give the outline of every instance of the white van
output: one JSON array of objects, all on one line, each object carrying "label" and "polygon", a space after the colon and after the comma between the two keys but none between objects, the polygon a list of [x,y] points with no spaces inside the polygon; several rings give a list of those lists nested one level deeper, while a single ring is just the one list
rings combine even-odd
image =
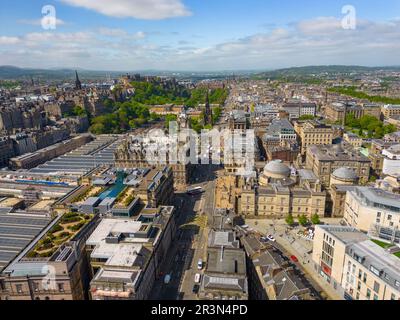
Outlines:
[{"label": "white van", "polygon": [[198,272],[195,276],[195,280],[194,280],[196,284],[199,284],[201,280],[201,274],[199,273]]}]

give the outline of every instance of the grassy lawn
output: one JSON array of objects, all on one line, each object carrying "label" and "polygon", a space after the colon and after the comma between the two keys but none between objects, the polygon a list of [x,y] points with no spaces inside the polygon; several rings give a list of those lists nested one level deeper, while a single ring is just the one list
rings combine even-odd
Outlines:
[{"label": "grassy lawn", "polygon": [[372,239],[371,241],[372,241],[376,244],[385,249],[390,247],[393,245],[391,244],[377,240]]},{"label": "grassy lawn", "polygon": [[396,253],[394,255],[399,258],[400,258],[400,252]]}]

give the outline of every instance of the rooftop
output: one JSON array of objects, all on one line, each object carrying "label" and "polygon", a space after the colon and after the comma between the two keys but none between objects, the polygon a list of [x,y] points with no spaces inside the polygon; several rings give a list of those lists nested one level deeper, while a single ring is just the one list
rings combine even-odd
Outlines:
[{"label": "rooftop", "polygon": [[219,273],[228,274],[237,274],[246,275],[246,267],[245,252],[240,249],[226,248],[222,247],[220,248],[208,248],[207,252],[208,256],[207,263],[207,272]]},{"label": "rooftop", "polygon": [[320,226],[316,226],[316,229],[321,229],[331,234],[344,243],[347,244],[355,243],[369,239],[366,235],[355,228],[347,226],[322,225],[318,225]]},{"label": "rooftop", "polygon": [[358,187],[353,190],[349,192],[357,197],[363,204],[372,207],[385,209],[393,212],[400,213],[400,194],[397,194],[379,189],[375,188],[367,187]]},{"label": "rooftop", "polygon": [[[143,222],[133,220],[115,219],[105,218],[107,219],[102,219],[100,223],[95,230],[91,235],[86,242],[87,245],[95,246],[105,241],[105,240],[111,233],[116,235],[121,234],[127,234],[131,238],[135,238],[134,234],[139,232],[143,226]],[[149,240],[146,238],[139,238],[134,240],[136,242],[146,242]]]},{"label": "rooftop", "polygon": [[2,269],[18,255],[50,222],[50,218],[42,215],[22,214],[0,214],[0,270]]},{"label": "rooftop", "polygon": [[341,144],[334,145],[312,145],[308,147],[308,152],[314,155],[318,160],[323,161],[349,161],[366,162],[370,162],[369,158],[359,153],[359,152],[354,149],[349,147],[344,148]]},{"label": "rooftop", "polygon": [[357,174],[356,174],[355,170],[352,169],[347,167],[340,167],[334,171],[332,175],[337,178],[347,180],[357,180],[358,178]]},{"label": "rooftop", "polygon": [[383,279],[387,283],[393,287],[399,287],[395,285],[400,282],[400,259],[387,251],[372,241],[368,240],[364,240],[353,244],[347,248],[346,247],[346,252],[354,258],[358,257],[362,259],[362,264],[370,270],[376,270],[377,274],[376,275]]},{"label": "rooftop", "polygon": [[234,231],[216,231],[212,230],[210,231],[209,240],[209,246],[212,247],[222,247],[222,246],[226,248],[239,248],[239,242],[236,238],[235,233]]}]

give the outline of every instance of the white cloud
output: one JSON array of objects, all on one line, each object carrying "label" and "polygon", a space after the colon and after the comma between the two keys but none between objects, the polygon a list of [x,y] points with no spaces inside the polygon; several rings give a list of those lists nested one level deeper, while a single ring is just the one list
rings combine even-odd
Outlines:
[{"label": "white cloud", "polygon": [[140,32],[136,32],[133,36],[134,39],[144,39],[146,37],[146,33],[142,31],[138,31]]},{"label": "white cloud", "polygon": [[123,29],[104,29],[71,33],[55,32],[43,32],[31,33],[18,37],[0,36],[0,62],[9,64],[34,67],[80,67],[88,69],[130,70],[145,69],[196,70],[229,69],[259,69],[306,65],[327,64],[390,65],[400,65],[398,54],[400,50],[400,21],[378,22],[359,19],[356,30],[345,30],[340,27],[340,20],[332,17],[322,17],[311,20],[300,21],[285,28],[279,28],[215,45],[185,45],[190,39],[158,43],[144,31],[130,32]]},{"label": "white cloud", "polygon": [[120,18],[131,18],[155,20],[177,17],[189,16],[191,13],[182,2],[182,0],[60,0],[65,3],[77,7],[81,7],[98,12],[104,15]]},{"label": "white cloud", "polygon": [[4,36],[0,36],[0,44],[3,45],[12,45],[16,44],[21,40],[17,37],[12,37]]},{"label": "white cloud", "polygon": [[299,22],[297,26],[299,31],[307,35],[315,35],[324,34],[332,32],[336,32],[342,30],[341,21],[336,18],[332,17],[320,17],[315,19],[310,20],[306,20]]},{"label": "white cloud", "polygon": [[128,34],[129,33],[122,29],[120,29],[104,28],[100,28],[99,31],[100,34],[105,36],[118,37],[127,36]]}]

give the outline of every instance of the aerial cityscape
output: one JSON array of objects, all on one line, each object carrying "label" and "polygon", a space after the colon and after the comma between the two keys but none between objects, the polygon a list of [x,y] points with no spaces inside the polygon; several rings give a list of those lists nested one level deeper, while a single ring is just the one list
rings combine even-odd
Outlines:
[{"label": "aerial cityscape", "polygon": [[94,1],[88,0],[31,1],[2,1],[0,7],[0,262],[0,307],[4,300],[158,300],[153,314],[183,316],[187,309],[163,309],[162,301],[237,301],[232,313],[244,314],[245,301],[296,300],[348,300],[400,300],[400,2],[391,0],[384,4],[368,0],[345,5],[340,1],[232,1],[228,1],[164,0],[143,1],[133,0]]}]

